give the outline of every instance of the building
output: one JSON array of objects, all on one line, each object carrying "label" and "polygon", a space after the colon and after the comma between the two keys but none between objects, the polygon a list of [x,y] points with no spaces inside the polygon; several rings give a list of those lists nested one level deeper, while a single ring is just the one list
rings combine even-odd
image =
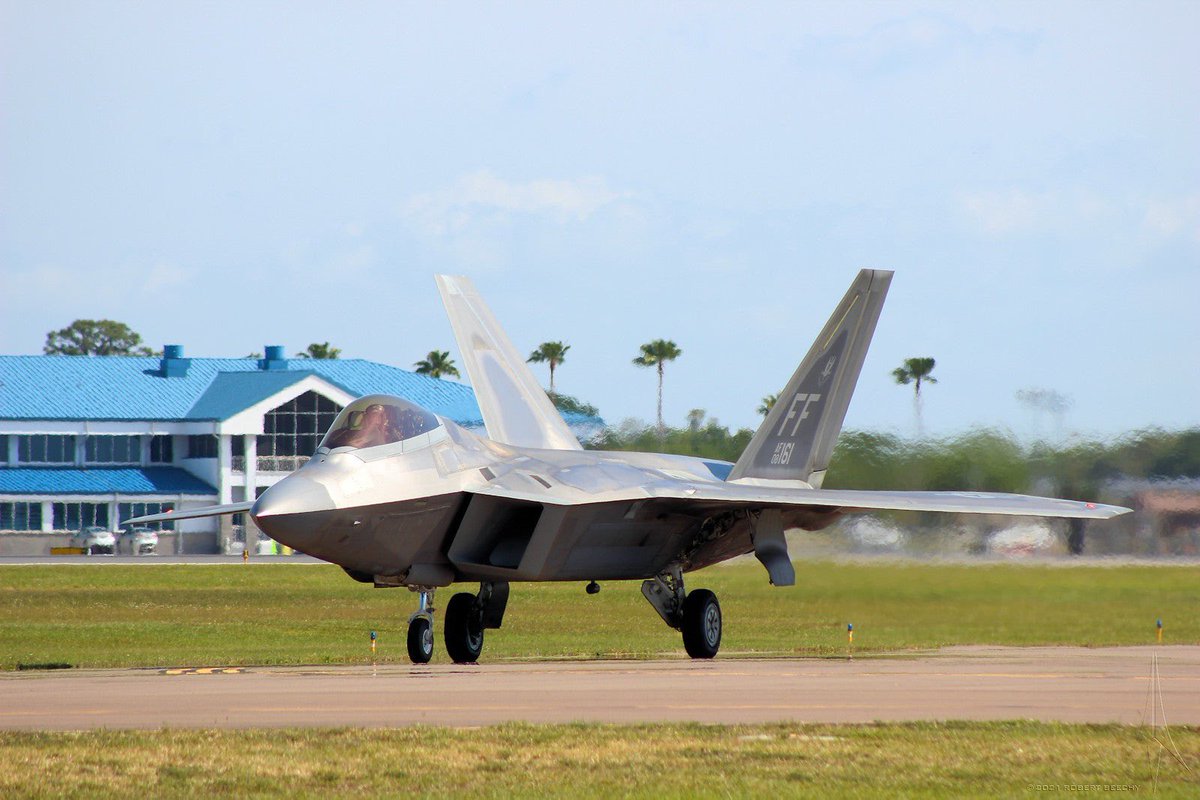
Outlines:
[{"label": "building", "polygon": [[[263,359],[185,358],[181,346],[168,345],[160,357],[0,356],[0,555],[45,555],[51,546],[66,545],[72,533],[92,524],[116,530],[123,520],[143,514],[251,499],[306,461],[341,408],[356,397],[373,393],[396,394],[469,428],[482,427],[481,416],[471,388],[370,361],[287,359],[282,346],[267,347]],[[161,525],[159,552],[229,552],[232,543],[256,536],[241,516],[178,521]],[[567,422],[579,431],[602,421],[567,414]]]}]

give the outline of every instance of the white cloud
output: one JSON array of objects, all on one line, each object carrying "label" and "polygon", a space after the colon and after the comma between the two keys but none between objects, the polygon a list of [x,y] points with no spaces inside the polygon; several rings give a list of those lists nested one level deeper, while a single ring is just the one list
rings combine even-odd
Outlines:
[{"label": "white cloud", "polygon": [[1047,205],[1048,199],[1046,195],[1037,195],[1015,189],[1002,192],[981,192],[962,195],[960,203],[964,211],[989,234],[997,235],[1030,230],[1038,224],[1041,210]]},{"label": "white cloud", "polygon": [[162,299],[193,279],[195,271],[167,262],[161,262],[147,266],[130,264],[104,267],[68,267],[52,264],[45,264],[16,272],[12,274],[10,300],[15,303],[24,302],[44,303],[48,297],[73,306],[93,304],[98,307],[122,300],[143,301]]},{"label": "white cloud", "polygon": [[1044,231],[1066,231],[1103,225],[1108,230],[1135,234],[1140,230],[1161,238],[1184,236],[1200,240],[1200,195],[1166,198],[1124,197],[1112,199],[1087,190],[1050,191],[1036,192],[1013,188],[1002,191],[984,191],[961,194],[958,199],[961,210],[986,233],[995,236],[1020,235]]},{"label": "white cloud", "polygon": [[1143,228],[1152,234],[1166,238],[1172,238],[1178,236],[1187,236],[1200,242],[1200,193],[1189,196],[1165,199],[1151,199],[1145,203],[1145,212],[1143,218]]},{"label": "white cloud", "polygon": [[405,204],[401,212],[403,218],[423,233],[432,236],[443,236],[463,230],[478,220],[507,221],[512,215],[528,215],[548,218],[560,224],[586,221],[600,210],[617,203],[631,195],[610,189],[603,177],[586,177],[574,179],[543,179],[526,182],[509,182],[487,170],[460,177],[452,186],[431,192],[414,195]]}]

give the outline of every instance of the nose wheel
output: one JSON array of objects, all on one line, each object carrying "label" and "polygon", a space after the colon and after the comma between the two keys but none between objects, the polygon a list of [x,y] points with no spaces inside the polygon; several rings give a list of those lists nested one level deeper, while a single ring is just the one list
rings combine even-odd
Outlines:
[{"label": "nose wheel", "polygon": [[415,664],[425,664],[431,660],[434,648],[434,639],[432,621],[425,617],[419,617],[410,621],[407,638],[407,647],[411,661]]},{"label": "nose wheel", "polygon": [[415,664],[426,664],[431,660],[434,648],[433,621],[434,608],[433,604],[434,588],[418,589],[420,598],[418,611],[410,617],[407,638],[407,647],[410,659]]}]

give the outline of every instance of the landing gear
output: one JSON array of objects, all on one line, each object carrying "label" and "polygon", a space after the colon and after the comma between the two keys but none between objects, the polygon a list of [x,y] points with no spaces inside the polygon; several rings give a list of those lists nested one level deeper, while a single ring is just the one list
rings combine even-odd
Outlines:
[{"label": "landing gear", "polygon": [[590,595],[594,595],[599,593],[601,588],[597,582],[593,580],[586,585],[585,589],[586,593]]},{"label": "landing gear", "polygon": [[[455,663],[471,663],[477,661],[482,651],[485,628],[500,628],[507,603],[510,585],[506,582],[482,582],[478,594],[458,593],[452,597],[445,611],[444,640],[447,652]],[[419,593],[419,609],[409,617],[407,647],[411,661],[415,664],[429,664],[434,650],[434,600],[435,587],[414,585],[409,590]]]},{"label": "landing gear", "polygon": [[426,664],[431,660],[434,647],[433,624],[433,616],[434,612],[433,599],[435,589],[431,587],[414,587],[414,590],[419,592],[419,609],[410,617],[407,638],[407,647],[411,661],[415,664]]},{"label": "landing gear", "polygon": [[671,565],[666,572],[643,582],[642,593],[668,625],[682,632],[685,649],[692,658],[712,659],[717,653],[721,642],[722,624],[721,610],[715,594],[703,588],[689,593],[685,591],[680,565]]},{"label": "landing gear", "polygon": [[447,607],[444,629],[444,640],[448,653],[455,663],[471,663],[477,661],[483,649],[484,631],[482,621],[482,607],[476,595],[465,593],[458,593],[452,597]]},{"label": "landing gear", "polygon": [[693,590],[687,595],[683,605],[683,616],[681,628],[685,649],[692,658],[712,659],[718,653],[722,631],[722,618],[719,604],[714,593],[705,589]]},{"label": "landing gear", "polygon": [[411,661],[415,664],[426,664],[431,660],[434,647],[433,625],[430,619],[425,617],[417,617],[410,622],[407,637],[407,647]]}]

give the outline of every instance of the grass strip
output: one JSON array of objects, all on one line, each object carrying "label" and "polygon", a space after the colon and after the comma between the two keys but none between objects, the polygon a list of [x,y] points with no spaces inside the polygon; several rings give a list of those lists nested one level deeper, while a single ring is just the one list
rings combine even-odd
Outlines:
[{"label": "grass strip", "polygon": [[[725,618],[722,654],[835,656],[847,653],[846,624],[855,624],[855,655],[964,644],[1105,646],[1154,643],[1156,619],[1164,619],[1165,643],[1200,644],[1200,566],[1083,566],[1067,568],[1046,565],[799,562],[796,587],[772,588],[758,563],[745,561],[689,575],[688,588],[708,587],[718,593]],[[0,669],[12,670],[23,664],[68,664],[80,667],[108,667],[370,663],[369,631],[378,631],[377,661],[407,662],[404,633],[417,597],[404,589],[380,590],[352,581],[337,567],[253,563],[249,565],[0,566]],[[491,661],[532,658],[646,658],[683,655],[678,633],[666,627],[642,597],[637,582],[612,582],[599,595],[586,595],[581,584],[514,584],[503,629],[488,632],[483,658]],[[443,610],[453,591],[442,589],[435,604]],[[439,640],[434,662],[448,660]]]},{"label": "grass strip", "polygon": [[786,724],[729,726],[678,724],[624,726],[511,724],[481,729],[424,728],[377,729],[138,731],[68,733],[0,733],[0,797],[128,797],[243,796],[266,797],[388,796],[557,797],[849,797],[908,796],[947,797],[1041,796],[1080,792],[1154,793],[1162,797],[1195,797],[1200,759],[1200,728],[1173,728],[1170,735],[1181,761],[1156,740],[1151,729],[1109,725],[1070,725],[1024,722],[845,725]]}]

